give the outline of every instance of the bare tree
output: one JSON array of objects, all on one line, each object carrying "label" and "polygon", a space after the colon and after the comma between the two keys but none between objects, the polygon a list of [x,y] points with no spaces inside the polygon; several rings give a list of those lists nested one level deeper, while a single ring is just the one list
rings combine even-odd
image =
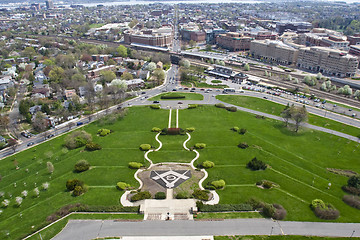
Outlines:
[{"label": "bare tree", "polygon": [[8,145],[13,151],[15,153],[18,146],[18,143],[16,139],[12,138],[8,140]]},{"label": "bare tree", "polygon": [[289,103],[281,113],[281,117],[282,117],[285,123],[286,127],[288,126],[289,121],[291,118],[291,108],[294,106],[290,107]]}]

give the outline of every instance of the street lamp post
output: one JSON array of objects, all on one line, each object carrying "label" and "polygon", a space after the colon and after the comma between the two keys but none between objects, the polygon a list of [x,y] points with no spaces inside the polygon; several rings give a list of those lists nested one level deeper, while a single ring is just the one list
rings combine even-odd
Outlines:
[{"label": "street lamp post", "polygon": [[272,235],[274,227],[271,228],[270,237]]},{"label": "street lamp post", "polygon": [[355,231],[354,229],[350,237],[354,237],[353,236],[355,232]]}]

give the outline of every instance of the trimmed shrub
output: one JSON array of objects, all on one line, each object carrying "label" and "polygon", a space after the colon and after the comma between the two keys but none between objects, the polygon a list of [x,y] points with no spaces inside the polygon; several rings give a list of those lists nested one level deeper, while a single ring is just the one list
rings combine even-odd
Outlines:
[{"label": "trimmed shrub", "polygon": [[186,128],[186,132],[194,132],[195,130],[195,128],[193,127],[189,127],[191,128]]},{"label": "trimmed shrub", "polygon": [[274,208],[275,208],[275,212],[273,216],[271,217],[274,219],[278,220],[282,220],[286,217],[287,213],[286,209],[281,205],[277,204],[273,204]]},{"label": "trimmed shrub", "polygon": [[200,201],[197,201],[196,206],[197,204],[198,211],[205,212],[221,212],[240,211],[252,211],[253,209],[251,205],[249,204],[224,204],[208,205],[204,204]]},{"label": "trimmed shrub", "polygon": [[273,183],[269,181],[265,180],[262,182],[262,186],[266,189],[269,189],[273,187]]},{"label": "trimmed shrub", "polygon": [[196,189],[196,191],[195,189],[192,195],[194,198],[205,201],[209,200],[209,191],[205,190]]},{"label": "trimmed shrub", "polygon": [[246,203],[250,205],[251,205],[253,211],[254,210],[255,210],[263,208],[265,203],[262,201],[256,198],[253,197],[249,199]]},{"label": "trimmed shrub", "polygon": [[103,137],[111,133],[111,130],[107,129],[99,129],[97,133],[98,135]]},{"label": "trimmed shrub", "polygon": [[197,143],[193,146],[197,149],[204,149],[206,146],[206,144],[204,143]]},{"label": "trimmed shrub", "polygon": [[180,128],[168,128],[167,130],[167,134],[172,135],[178,135],[183,133],[185,131]]},{"label": "trimmed shrub", "polygon": [[329,204],[325,204],[321,199],[314,199],[311,204],[310,206],[311,208],[314,212],[317,217],[321,219],[332,220],[333,220],[338,218],[340,214],[338,210],[332,205],[328,203]]},{"label": "trimmed shrub", "polygon": [[124,182],[119,182],[116,184],[116,188],[119,190],[125,190],[131,187],[130,186],[130,185]]},{"label": "trimmed shrub", "polygon": [[90,168],[90,164],[85,160],[79,160],[75,165],[75,171],[78,172],[82,172],[86,171]]},{"label": "trimmed shrub", "polygon": [[159,98],[164,99],[184,99],[185,97],[186,96],[178,93],[169,93],[164,95],[163,95]]},{"label": "trimmed shrub", "polygon": [[165,199],[166,197],[166,196],[165,192],[157,192],[155,195],[155,199]]},{"label": "trimmed shrub", "polygon": [[274,206],[271,204],[265,203],[263,207],[262,212],[264,216],[270,218],[274,216],[275,212],[276,211]]},{"label": "trimmed shrub", "polygon": [[360,175],[353,175],[355,176],[351,176],[348,180],[348,186],[353,187],[357,189],[360,189]]},{"label": "trimmed shrub", "polygon": [[327,209],[317,208],[315,208],[314,212],[317,217],[321,219],[329,220],[333,220],[338,218],[340,216],[340,212],[331,205],[328,205]]},{"label": "trimmed shrub", "polygon": [[243,135],[248,131],[246,129],[242,128],[239,130],[239,134]]},{"label": "trimmed shrub", "polygon": [[139,148],[141,149],[139,150],[146,151],[147,151],[151,149],[151,145],[149,144],[141,144]]},{"label": "trimmed shrub", "polygon": [[160,105],[157,104],[154,104],[150,105],[150,108],[153,109],[160,109],[161,108]]},{"label": "trimmed shrub", "polygon": [[189,104],[188,107],[188,109],[193,109],[198,107],[198,104]]},{"label": "trimmed shrub", "polygon": [[161,132],[162,130],[161,129],[157,127],[153,127],[151,131],[154,132]]},{"label": "trimmed shrub", "polygon": [[59,219],[60,218],[65,216],[72,212],[139,212],[139,206],[133,207],[124,207],[120,205],[102,206],[93,206],[95,205],[90,206],[78,203],[74,204],[70,204],[62,207],[54,213],[48,216],[46,219],[47,222],[53,222]]},{"label": "trimmed shrub", "polygon": [[259,160],[256,157],[254,158],[250,161],[247,163],[247,167],[252,170],[256,171],[257,170],[264,170],[268,167],[267,166],[263,161]]},{"label": "trimmed shrub", "polygon": [[136,162],[129,162],[128,166],[130,167],[128,168],[134,169],[138,169],[142,167],[144,165],[142,163]]},{"label": "trimmed shrub", "polygon": [[211,161],[204,161],[201,165],[202,167],[206,169],[211,168],[212,168],[216,165]]},{"label": "trimmed shrub", "polygon": [[181,192],[177,194],[176,194],[175,198],[176,196],[176,199],[187,199],[188,197],[187,193],[185,192]]},{"label": "trimmed shrub", "polygon": [[343,197],[343,201],[350,206],[355,208],[360,209],[360,197],[352,195],[346,195]]},{"label": "trimmed shrub", "polygon": [[343,186],[342,189],[344,191],[351,194],[356,195],[360,195],[360,189],[358,189],[354,187],[347,186]]},{"label": "trimmed shrub", "polygon": [[239,132],[240,128],[239,130],[239,127],[235,126],[230,130],[236,131],[234,132]]},{"label": "trimmed shrub", "polygon": [[145,191],[137,193],[131,197],[131,201],[133,202],[146,199],[150,199],[152,197],[150,192],[148,191]]},{"label": "trimmed shrub", "polygon": [[76,186],[83,186],[84,184],[81,180],[75,179],[71,179],[66,182],[66,186],[67,190],[72,191],[74,190]]},{"label": "trimmed shrub", "polygon": [[224,188],[226,184],[224,180],[222,179],[219,180],[210,182],[212,183],[210,184],[216,188],[216,189],[220,189]]},{"label": "trimmed shrub", "polygon": [[85,150],[89,151],[93,151],[100,150],[102,149],[101,145],[98,144],[93,142],[89,142],[91,143],[87,143],[85,149]]},{"label": "trimmed shrub", "polygon": [[244,149],[248,148],[250,146],[245,142],[243,142],[239,144],[238,147]]},{"label": "trimmed shrub", "polygon": [[79,131],[76,131],[65,137],[65,146],[69,149],[73,149],[78,148],[84,146],[88,143],[91,142],[92,138],[91,134],[90,134],[83,130]]},{"label": "trimmed shrub", "polygon": [[84,193],[86,192],[86,188],[82,186],[76,186],[73,191],[73,196],[79,196]]},{"label": "trimmed shrub", "polygon": [[218,103],[214,105],[216,106],[215,107],[221,108],[225,108],[226,106],[222,103]]},{"label": "trimmed shrub", "polygon": [[322,209],[326,208],[326,206],[324,202],[322,201],[324,200],[318,199],[314,199],[313,201],[312,199],[311,205],[310,205],[313,210],[316,208],[324,208]]},{"label": "trimmed shrub", "polygon": [[237,110],[237,108],[233,106],[229,107],[226,107],[226,111],[227,110],[231,112],[236,112]]}]

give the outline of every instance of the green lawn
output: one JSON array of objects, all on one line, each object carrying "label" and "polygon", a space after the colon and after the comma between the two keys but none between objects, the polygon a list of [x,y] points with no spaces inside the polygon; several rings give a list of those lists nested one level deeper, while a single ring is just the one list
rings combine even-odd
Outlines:
[{"label": "green lawn", "polygon": [[[350,238],[342,237],[324,237],[296,236],[234,236],[216,236],[215,235],[214,240],[260,240],[346,240]],[[360,238],[354,237],[350,239],[352,239],[359,240]]]},{"label": "green lawn", "polygon": [[[148,100],[151,101],[162,101],[173,100],[177,101],[186,100],[203,100],[203,95],[196,93],[192,93],[174,92],[169,92],[167,93],[163,93],[153,97]],[[161,99],[161,96],[170,94],[172,93],[176,93],[185,96],[185,98],[175,99]]]},{"label": "green lawn", "polygon": [[[211,106],[204,106],[193,109],[180,111],[180,127],[184,128],[192,126],[196,128],[188,145],[189,147],[197,142],[203,142],[207,144],[206,148],[200,151],[200,157],[198,163],[207,160],[215,162],[215,167],[208,170],[210,176],[204,183],[223,178],[227,184],[224,190],[219,190],[220,203],[243,203],[253,196],[270,203],[279,203],[287,209],[288,214],[285,220],[318,221],[309,207],[310,202],[315,198],[319,198],[331,203],[340,210],[342,216],[336,221],[345,222],[359,222],[360,218],[353,214],[356,210],[343,203],[341,199],[345,193],[341,190],[341,186],[346,184],[347,178],[327,172],[326,168],[350,169],[360,173],[360,164],[358,160],[360,148],[357,143],[332,135],[308,129],[303,129],[297,134],[283,127],[281,122],[270,119],[257,119],[251,114],[239,111],[234,113]],[[254,157],[260,159],[272,167],[264,171],[251,171],[245,167],[247,162]],[[265,179],[280,184],[280,188],[268,189],[261,189],[255,186],[256,182]],[[243,136],[229,129],[235,126],[247,129],[247,133]],[[240,142],[247,142],[250,147],[244,150],[237,147]],[[333,186],[328,191],[327,186],[330,181]]]},{"label": "green lawn", "polygon": [[[340,187],[345,184],[348,178],[328,172],[325,168],[349,169],[360,173],[359,144],[336,136],[304,128],[297,134],[283,127],[281,122],[270,119],[257,119],[251,114],[244,112],[231,112],[211,106],[200,106],[196,108],[180,110],[179,120],[181,128],[195,127],[195,132],[191,133],[192,138],[186,146],[190,147],[197,143],[206,143],[206,148],[199,150],[200,158],[196,164],[206,160],[214,161],[215,167],[208,170],[209,176],[205,182],[221,179],[226,181],[226,188],[218,191],[221,203],[242,203],[253,196],[270,203],[278,203],[284,206],[288,213],[286,220],[311,221],[319,221],[310,209],[308,204],[315,198],[319,198],[334,205],[341,212],[338,222],[360,222],[358,211],[342,202],[343,192]],[[90,153],[81,148],[69,151],[64,146],[64,135],[0,161],[0,173],[2,177],[0,184],[0,191],[6,194],[0,201],[10,198],[11,204],[0,214],[0,239],[4,239],[9,231],[11,239],[19,239],[40,228],[46,224],[46,217],[65,205],[72,203],[83,203],[89,205],[118,205],[122,192],[115,188],[116,182],[123,181],[136,188],[138,183],[133,176],[135,171],[128,168],[128,161],[144,162],[144,153],[139,150],[139,145],[146,142],[154,146],[159,146],[151,129],[155,127],[163,128],[168,126],[168,110],[154,110],[147,107],[132,107],[125,118],[109,125],[105,125],[95,122],[82,128],[92,134],[93,140],[101,145],[104,149]],[[187,136],[159,136],[164,145],[159,152],[148,154],[156,162],[168,161],[190,162],[196,154],[183,150],[182,145]],[[65,182],[73,177],[82,180],[89,186],[88,192],[78,197],[73,197],[66,191]],[[272,166],[264,171],[254,172],[245,167],[246,163],[255,156]],[[73,173],[74,165],[79,159],[86,159],[93,167],[84,173]],[[260,189],[255,186],[256,182],[265,179],[279,184],[280,188],[270,189]],[[20,207],[15,207],[15,197],[19,196],[24,189],[30,192]],[[100,137],[95,134],[99,128],[107,128],[114,131],[106,137]],[[235,126],[248,129],[244,136],[229,129]],[[52,176],[47,172],[46,161],[54,163],[55,170]],[[244,150],[237,147],[240,142],[247,142],[250,147]],[[47,191],[42,190],[41,184],[48,181],[51,185]],[[40,197],[35,197],[33,193],[35,186],[40,188]],[[15,169],[14,158],[18,163],[19,169]],[[326,189],[329,182],[333,183],[331,189]]]},{"label": "green lawn", "polygon": [[[157,144],[154,138],[154,133],[150,130],[155,126],[166,126],[168,119],[168,111],[153,110],[148,107],[136,108],[130,108],[126,117],[112,125],[102,125],[98,122],[84,127],[86,131],[92,134],[94,141],[102,145],[103,150],[92,152],[85,151],[81,148],[69,151],[63,146],[65,136],[59,137],[0,161],[0,173],[2,177],[0,184],[0,192],[5,192],[5,197],[0,198],[1,203],[5,198],[10,200],[10,206],[4,209],[0,217],[0,240],[9,231],[12,239],[18,239],[38,229],[46,223],[45,218],[53,213],[64,205],[72,203],[84,203],[90,205],[118,205],[122,192],[116,189],[116,183],[123,180],[136,188],[138,183],[133,176],[135,170],[128,169],[128,161],[144,162],[143,152],[139,151],[139,145],[143,143]],[[73,197],[66,191],[65,184],[67,179],[77,178],[85,182],[89,189],[83,196]],[[79,159],[86,159],[93,167],[84,173],[73,173],[74,165]],[[23,190],[30,192],[20,207],[15,207],[15,197],[20,196]],[[115,131],[106,137],[99,137],[95,134],[99,128],[107,128]],[[55,168],[54,174],[50,175],[45,165],[47,161],[52,162]],[[43,182],[50,182],[50,187],[46,192],[40,189]],[[41,191],[39,197],[34,197],[33,190],[37,185]],[[20,169],[16,170],[13,161],[16,157]]]},{"label": "green lawn", "polygon": [[[278,116],[280,116],[280,114],[283,110],[285,106],[283,105],[266,100],[254,97],[243,96],[227,95],[219,95],[215,98],[224,102],[243,107]],[[354,136],[359,136],[360,132],[359,128],[334,121],[314,114],[309,114],[308,123],[322,127],[345,133]]]},{"label": "green lawn", "polygon": [[99,28],[105,25],[104,23],[93,23],[95,24],[90,24],[89,26],[90,30],[92,28]]},{"label": "green lawn", "polygon": [[224,88],[228,88],[229,86],[224,84],[220,84],[216,85],[208,84],[205,82],[195,82],[195,86],[199,88],[218,88],[222,89]]}]

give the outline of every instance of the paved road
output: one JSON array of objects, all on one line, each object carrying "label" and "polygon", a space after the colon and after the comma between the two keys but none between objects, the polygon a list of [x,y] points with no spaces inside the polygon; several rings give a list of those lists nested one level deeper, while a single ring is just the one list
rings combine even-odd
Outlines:
[{"label": "paved road", "polygon": [[[168,71],[165,83],[163,85],[156,88],[145,91],[140,91],[138,98],[132,99],[121,105],[125,106],[142,105],[148,105],[153,103],[147,99],[161,93],[171,91],[180,87],[180,82],[175,79],[178,73],[178,66],[174,65]],[[221,102],[216,99],[216,95],[223,93],[214,89],[214,91],[207,93],[198,89],[196,91],[204,96],[204,100],[200,101],[181,101],[182,105],[177,102],[179,101],[159,101],[163,108],[186,108],[187,104],[191,103],[198,104],[213,104]],[[37,144],[46,140],[44,136],[47,136],[52,134],[56,136],[65,133],[77,126],[69,127],[65,124],[54,129],[48,131],[44,134],[40,134],[29,139],[23,138],[23,142],[17,146],[16,152],[24,150],[28,148],[27,144],[31,142]],[[308,112],[316,114],[343,123],[360,128],[360,121],[356,119],[334,113],[307,105]],[[239,95],[243,95],[261,98],[268,96],[271,101],[285,105],[288,103],[298,105],[303,105],[291,99],[287,99],[262,93],[251,91],[246,91]],[[106,110],[102,110],[92,115],[92,118],[86,117],[82,118],[75,122],[82,122],[85,124],[89,123],[106,114],[110,113],[120,105],[115,105]],[[306,127],[343,137],[354,141],[358,141],[358,138],[345,134],[324,128],[308,124],[305,124]],[[249,112],[254,114],[263,115],[270,118],[282,121],[280,117],[236,106],[239,110]],[[14,153],[12,149],[6,148],[0,151],[0,160]],[[141,94],[143,92],[146,94]]]},{"label": "paved road", "polygon": [[175,236],[224,235],[297,235],[321,236],[344,237],[350,237],[353,233],[353,237],[360,237],[360,223],[333,223],[311,222],[291,222],[273,221],[269,219],[232,219],[221,221],[153,221],[131,222],[119,222],[111,220],[70,220],[62,232],[53,238],[55,240],[66,240],[71,239],[84,240],[93,239],[97,237],[145,236]]}]

